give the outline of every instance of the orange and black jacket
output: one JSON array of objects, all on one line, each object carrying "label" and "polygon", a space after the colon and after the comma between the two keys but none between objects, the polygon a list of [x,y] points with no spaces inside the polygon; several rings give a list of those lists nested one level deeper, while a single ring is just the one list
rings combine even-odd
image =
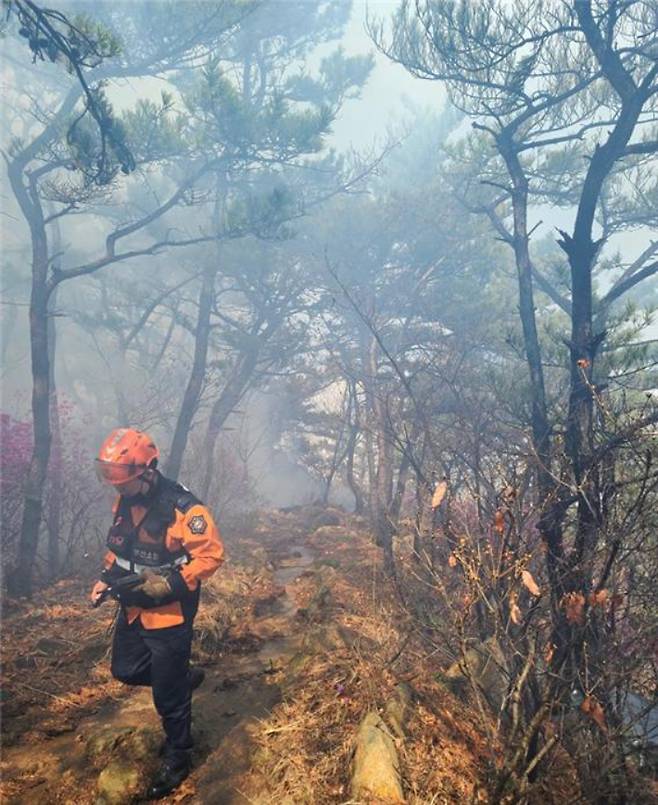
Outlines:
[{"label": "orange and black jacket", "polygon": [[108,551],[105,557],[101,579],[109,583],[125,575],[174,564],[180,566],[177,571],[168,575],[172,593],[160,601],[155,602],[139,591],[128,593],[122,600],[129,623],[139,617],[143,626],[148,629],[162,628],[180,624],[184,620],[182,603],[195,594],[201,580],[211,576],[223,560],[224,548],[217,528],[207,508],[190,491],[158,473],[156,486],[149,495],[132,498],[119,497],[115,502],[113,523],[107,538]]}]

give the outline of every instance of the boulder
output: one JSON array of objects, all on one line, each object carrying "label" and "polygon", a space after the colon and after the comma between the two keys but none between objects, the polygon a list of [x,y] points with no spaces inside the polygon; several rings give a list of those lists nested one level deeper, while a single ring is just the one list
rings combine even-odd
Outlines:
[{"label": "boulder", "polygon": [[143,786],[142,776],[139,768],[134,764],[124,760],[116,760],[107,765],[98,777],[97,790],[98,796],[95,805],[130,805],[140,793]]},{"label": "boulder", "polygon": [[297,679],[318,656],[343,649],[353,643],[353,638],[347,631],[337,624],[331,623],[310,628],[304,635],[300,648],[292,657],[286,667],[285,672],[286,679],[282,685],[283,689],[289,689],[297,683]]},{"label": "boulder", "polygon": [[286,592],[285,587],[276,587],[270,595],[257,599],[252,606],[253,615],[258,618],[271,614],[279,614],[283,611],[284,607],[280,599],[285,596]]},{"label": "boulder", "polygon": [[[470,683],[469,675],[478,686],[484,695],[493,711],[499,712],[508,690],[508,682],[507,663],[499,642],[494,636],[487,640],[472,647],[467,650],[463,659],[453,664],[441,677],[441,681],[454,693],[458,695],[464,695],[467,691]],[[465,672],[468,665],[468,673]]]},{"label": "boulder", "polygon": [[404,801],[399,769],[399,762],[394,743],[388,730],[378,713],[371,711],[364,718],[359,728],[356,738],[356,748],[353,765],[352,784],[352,796],[355,800],[394,802],[399,803]]},{"label": "boulder", "polygon": [[97,795],[96,805],[128,805],[141,793],[144,786],[144,770],[150,760],[154,758],[162,737],[153,729],[127,726],[125,727],[109,727],[94,734],[87,740],[85,747],[85,757],[96,766],[103,766],[97,781]]},{"label": "boulder", "polygon": [[[316,545],[319,542],[332,546],[337,544],[344,540],[349,533],[343,526],[337,525],[324,525],[316,528],[313,532],[313,541]],[[316,561],[321,561],[323,557],[319,556]]]},{"label": "boulder", "polygon": [[403,682],[396,685],[394,694],[388,701],[385,707],[385,718],[392,731],[398,738],[403,739],[406,737],[406,725],[409,715],[413,698],[413,692],[411,687],[407,684]]},{"label": "boulder", "polygon": [[60,657],[70,649],[70,645],[67,641],[57,638],[45,637],[38,640],[34,647],[34,653],[44,655],[48,657]]},{"label": "boulder", "polygon": [[302,642],[302,649],[305,653],[312,654],[319,654],[337,651],[344,648],[350,643],[350,639],[345,630],[339,625],[335,623],[329,623],[312,629],[310,629],[304,636]]},{"label": "boulder", "polygon": [[342,523],[341,513],[337,510],[333,509],[326,509],[314,516],[310,524],[311,530],[316,530],[319,528],[327,526],[340,526]]},{"label": "boulder", "polygon": [[93,734],[87,741],[85,747],[85,756],[91,761],[98,761],[102,763],[115,759],[144,761],[155,754],[162,738],[152,729],[127,726],[125,727],[109,727]]}]

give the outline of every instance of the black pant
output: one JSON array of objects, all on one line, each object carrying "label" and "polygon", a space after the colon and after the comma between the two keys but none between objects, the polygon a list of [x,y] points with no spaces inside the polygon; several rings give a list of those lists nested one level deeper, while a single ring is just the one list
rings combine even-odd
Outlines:
[{"label": "black pant", "polygon": [[166,738],[164,756],[173,766],[188,763],[193,744],[191,732],[191,691],[189,665],[194,619],[198,605],[198,590],[183,606],[184,624],[158,629],[144,629],[138,617],[132,624],[128,624],[124,609],[120,610],[114,634],[112,653],[111,672],[116,679],[130,685],[151,686],[155,707],[161,719]]}]

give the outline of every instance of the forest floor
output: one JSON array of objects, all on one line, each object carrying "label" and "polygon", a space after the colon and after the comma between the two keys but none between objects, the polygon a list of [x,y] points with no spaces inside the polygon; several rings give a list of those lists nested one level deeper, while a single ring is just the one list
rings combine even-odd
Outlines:
[{"label": "forest floor", "polygon": [[[385,710],[400,682],[412,684],[414,702],[402,735],[395,737],[405,800],[410,803],[459,803],[485,801],[482,774],[494,760],[495,750],[478,732],[473,715],[440,682],[438,660],[411,648],[408,621],[390,585],[383,580],[380,555],[360,520],[336,509],[305,508],[261,513],[250,534],[228,546],[230,559],[205,586],[197,619],[193,661],[206,670],[205,682],[194,694],[193,713],[196,742],[194,772],[164,803],[353,803],[350,786],[355,737],[364,715]],[[65,580],[35,596],[34,600],[6,606],[3,618],[2,757],[1,799],[8,804],[136,802],[156,762],[162,735],[149,690],[128,688],[109,675],[109,652],[114,604],[91,610],[87,597],[92,580]]]}]

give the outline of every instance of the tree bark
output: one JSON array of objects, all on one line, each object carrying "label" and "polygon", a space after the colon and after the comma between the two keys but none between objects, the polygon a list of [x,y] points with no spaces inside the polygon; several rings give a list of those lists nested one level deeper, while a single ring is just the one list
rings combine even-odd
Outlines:
[{"label": "tree bark", "polygon": [[241,400],[249,385],[257,366],[261,347],[258,337],[254,337],[253,341],[240,356],[229,380],[216,400],[212,407],[207,429],[205,443],[205,469],[201,487],[202,497],[207,501],[210,491],[214,469],[214,462],[217,439],[226,420]]},{"label": "tree bark", "polygon": [[546,561],[551,587],[553,606],[556,611],[563,592],[560,568],[564,551],[562,537],[562,510],[556,506],[555,483],[551,470],[551,455],[550,424],[548,416],[540,345],[537,331],[527,217],[528,197],[528,183],[511,135],[505,131],[498,136],[498,148],[505,161],[512,183],[513,231],[512,245],[514,250],[519,291],[519,307],[532,394],[532,411],[531,418],[532,440],[537,463],[536,468],[541,515],[539,529],[546,546]]},{"label": "tree bark", "polygon": [[60,415],[54,368],[55,364],[56,338],[55,318],[52,314],[56,299],[56,288],[51,296],[50,302],[51,314],[48,321],[49,333],[49,347],[50,355],[49,360],[50,382],[50,410],[53,444],[53,457],[59,459],[57,466],[51,467],[47,518],[48,538],[48,575],[51,580],[58,578],[60,566],[60,537],[62,502],[64,493],[63,487],[62,466],[63,450]]},{"label": "tree bark", "polygon": [[198,308],[197,324],[195,334],[195,348],[192,368],[179,413],[168,459],[165,465],[165,474],[174,480],[178,478],[193,419],[198,407],[205,376],[210,334],[210,317],[214,300],[214,288],[218,265],[212,262],[203,273]]},{"label": "tree bark", "polygon": [[359,433],[359,405],[357,397],[356,385],[354,381],[349,381],[349,410],[348,414],[350,430],[347,449],[346,474],[347,483],[355,499],[355,505],[354,512],[359,515],[363,514],[365,510],[363,495],[356,480],[354,469],[356,447]]},{"label": "tree bark", "polygon": [[393,538],[395,530],[390,517],[390,506],[392,499],[393,470],[392,465],[392,444],[388,434],[388,428],[386,416],[386,409],[377,381],[378,370],[377,353],[378,346],[376,339],[372,338],[367,351],[368,383],[367,396],[371,413],[372,422],[375,432],[375,475],[371,482],[371,515],[376,544],[383,549],[385,573],[392,578],[395,574],[395,569],[393,553]]},{"label": "tree bark", "polygon": [[33,449],[26,480],[22,520],[16,567],[8,576],[8,588],[11,595],[31,597],[33,589],[33,572],[42,518],[44,485],[46,481],[51,445],[49,383],[50,379],[48,339],[48,303],[50,291],[48,283],[48,244],[42,208],[34,184],[29,192],[23,182],[23,173],[25,166],[22,162],[13,162],[8,167],[8,174],[13,191],[30,229],[32,253],[32,278],[29,314],[32,384]]}]

